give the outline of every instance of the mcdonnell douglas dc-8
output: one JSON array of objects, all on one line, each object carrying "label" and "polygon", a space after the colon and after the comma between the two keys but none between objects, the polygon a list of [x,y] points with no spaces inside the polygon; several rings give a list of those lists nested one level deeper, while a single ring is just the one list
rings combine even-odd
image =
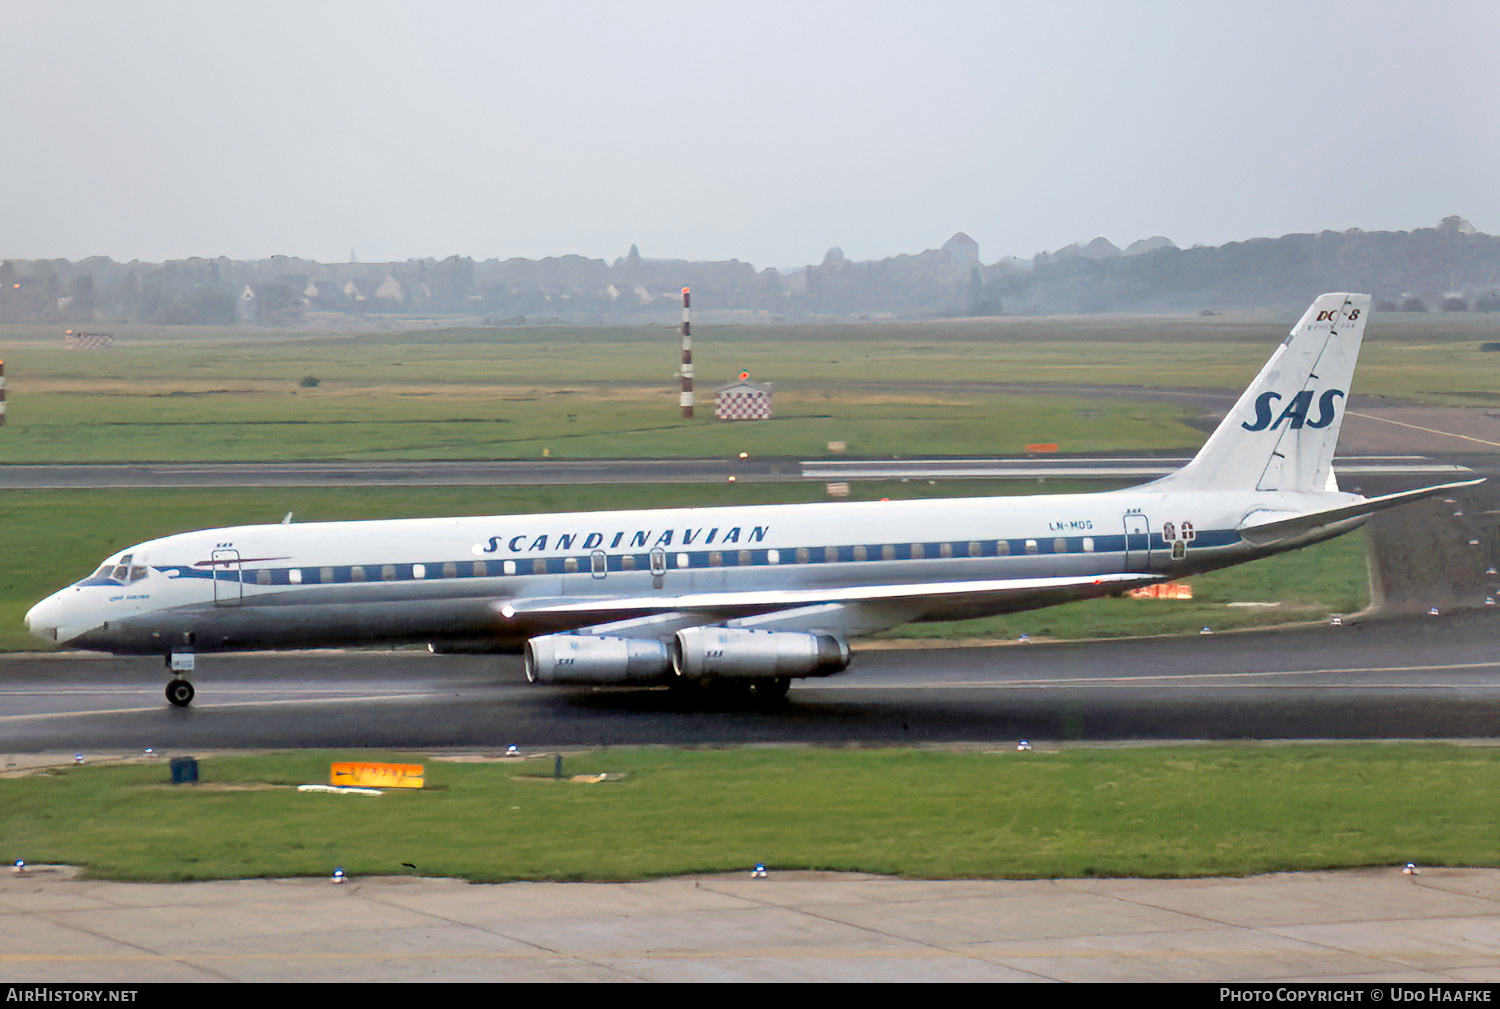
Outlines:
[{"label": "mcdonnell douglas dc-8", "polygon": [[526,676],[535,684],[712,686],[773,699],[784,695],[791,679],[836,674],[849,666],[851,639],[908,622],[959,619],[1044,607],[1237,564],[1330,538],[1360,525],[1371,513],[1469,484],[1449,484],[1370,498],[1339,491],[1331,464],[1372,299],[1368,295],[1333,293],[1318,297],[1193,459],[1165,478],[1128,489],[1086,494],[598,512],[240,526],[172,535],[123,549],[82,580],[39,602],[25,617],[34,636],[72,648],[164,656],[173,675],[165,693],[174,705],[190,704],[194,690],[186,675],[198,652],[426,643],[435,651],[523,651]]}]

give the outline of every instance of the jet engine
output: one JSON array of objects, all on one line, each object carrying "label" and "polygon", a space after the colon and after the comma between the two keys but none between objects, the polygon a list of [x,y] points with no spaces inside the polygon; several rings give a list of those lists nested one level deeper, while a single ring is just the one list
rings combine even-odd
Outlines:
[{"label": "jet engine", "polygon": [[831,675],[846,668],[851,660],[847,643],[832,635],[824,634],[707,626],[678,630],[672,649],[672,665],[679,676],[688,679],[711,678],[779,679]]},{"label": "jet engine", "polygon": [[671,664],[666,644],[660,640],[568,634],[555,634],[531,638],[525,645],[524,667],[529,682],[548,684],[594,685],[615,684],[639,684],[662,681],[670,674]]}]

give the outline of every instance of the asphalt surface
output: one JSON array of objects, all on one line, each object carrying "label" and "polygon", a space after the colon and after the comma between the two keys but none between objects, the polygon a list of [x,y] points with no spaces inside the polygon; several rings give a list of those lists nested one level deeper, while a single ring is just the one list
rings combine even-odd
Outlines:
[{"label": "asphalt surface", "polygon": [[[840,459],[500,460],[370,463],[365,462],[0,465],[0,490],[286,486],[347,487],[392,486],[479,486],[680,483],[772,482],[916,479],[1062,479],[1111,481],[1122,484],[1151,480],[1178,469],[1188,461],[1186,457],[1112,457],[1022,458]],[[1492,468],[1500,457],[1480,456],[1433,459],[1420,455],[1379,455],[1340,457],[1335,466],[1347,479],[1374,476],[1432,477],[1443,480],[1463,479],[1475,464]]]},{"label": "asphalt surface", "polygon": [[0,753],[278,747],[503,748],[513,743],[527,749],[637,744],[713,745],[766,742],[886,745],[1037,741],[1451,738],[1500,738],[1500,612],[1489,609],[1436,617],[1418,616],[1288,630],[1118,641],[861,652],[851,670],[835,678],[796,681],[785,704],[761,710],[668,690],[540,687],[526,683],[516,657],[430,654],[414,651],[200,656],[193,706],[171,709],[161,694],[167,678],[161,661],[72,655],[10,656],[0,661]]}]

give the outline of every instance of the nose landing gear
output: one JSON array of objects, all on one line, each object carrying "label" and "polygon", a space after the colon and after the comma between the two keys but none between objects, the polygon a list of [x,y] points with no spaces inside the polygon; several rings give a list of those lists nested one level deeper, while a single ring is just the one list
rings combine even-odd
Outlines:
[{"label": "nose landing gear", "polygon": [[173,677],[165,688],[166,699],[175,707],[184,708],[190,704],[195,694],[194,687],[185,675],[195,669],[195,654],[178,652],[168,654],[166,664]]}]

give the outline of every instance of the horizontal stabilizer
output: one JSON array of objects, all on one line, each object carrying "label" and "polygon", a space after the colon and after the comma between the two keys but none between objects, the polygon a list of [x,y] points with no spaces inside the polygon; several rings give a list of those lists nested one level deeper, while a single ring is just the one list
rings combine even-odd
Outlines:
[{"label": "horizontal stabilizer", "polygon": [[1248,521],[1238,529],[1243,539],[1256,546],[1268,545],[1341,522],[1364,517],[1379,511],[1453,490],[1474,486],[1485,481],[1481,479],[1445,484],[1366,499],[1350,505],[1282,518],[1283,513],[1270,513],[1267,521]]}]

